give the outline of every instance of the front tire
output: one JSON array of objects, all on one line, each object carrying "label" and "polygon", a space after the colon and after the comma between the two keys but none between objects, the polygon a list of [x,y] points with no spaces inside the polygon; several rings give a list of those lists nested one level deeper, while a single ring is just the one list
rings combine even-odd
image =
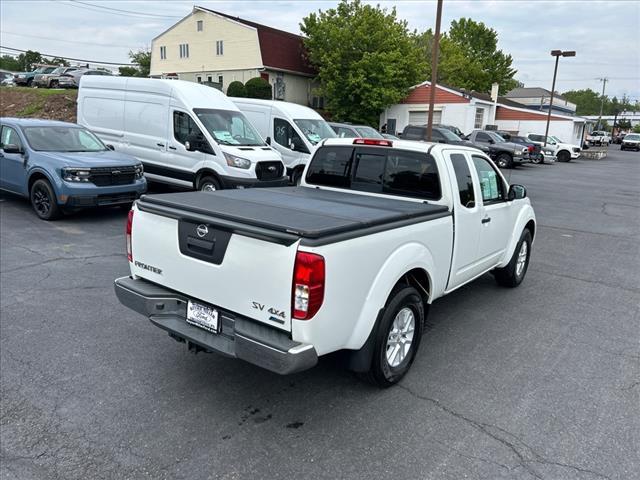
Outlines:
[{"label": "front tire", "polygon": [[559,162],[568,162],[571,160],[571,156],[569,152],[567,151],[562,151],[558,153],[557,156]]},{"label": "front tire", "polygon": [[498,156],[496,161],[499,168],[513,168],[513,161],[510,155],[506,153],[503,153]]},{"label": "front tire", "polygon": [[366,375],[367,380],[383,388],[389,387],[400,381],[409,370],[417,353],[422,335],[425,315],[422,300],[417,290],[410,286],[401,286],[396,288],[392,291],[376,331],[373,357],[369,372]]},{"label": "front tire", "polygon": [[512,288],[518,286],[523,280],[527,272],[531,253],[532,239],[530,231],[526,228],[522,233],[513,255],[509,263],[505,267],[495,270],[494,274],[496,281],[499,285]]},{"label": "front tire", "polygon": [[39,179],[32,185],[30,193],[30,200],[33,208],[36,214],[40,219],[48,221],[54,220],[60,217],[62,212],[57,202],[55,193],[48,180],[44,179]]},{"label": "front tire", "polygon": [[221,188],[220,182],[215,178],[211,176],[205,176],[200,179],[197,189],[200,191],[212,192],[222,189]]}]

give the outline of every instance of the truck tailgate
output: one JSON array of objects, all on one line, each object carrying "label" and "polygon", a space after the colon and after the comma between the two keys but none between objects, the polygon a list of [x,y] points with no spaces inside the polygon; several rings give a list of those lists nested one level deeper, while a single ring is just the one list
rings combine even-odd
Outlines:
[{"label": "truck tailgate", "polygon": [[246,236],[234,234],[214,226],[188,220],[168,217],[138,210],[134,213],[132,237],[132,249],[133,261],[130,265],[132,274],[174,290],[203,303],[223,308],[287,331],[291,330],[291,297],[292,277],[297,245],[284,245]]}]

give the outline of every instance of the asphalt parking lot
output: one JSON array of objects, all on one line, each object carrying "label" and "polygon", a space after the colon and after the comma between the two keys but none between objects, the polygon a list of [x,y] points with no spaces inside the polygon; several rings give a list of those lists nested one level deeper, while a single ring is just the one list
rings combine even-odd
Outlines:
[{"label": "asphalt parking lot", "polygon": [[490,274],[433,304],[430,314],[432,328],[425,336],[413,368],[400,385],[383,391],[362,383],[330,357],[310,371],[283,378],[242,362],[206,354],[193,355],[149,322],[119,304],[113,292],[112,280],[129,272],[124,250],[125,211],[117,209],[87,211],[50,224],[37,219],[26,202],[10,195],[0,196],[0,316],[1,478],[10,479],[167,478],[289,478],[498,479],[509,478],[580,479],[638,479],[640,460],[640,154],[611,147],[608,158],[551,165],[530,165],[506,172],[512,182],[526,185],[538,217],[538,231],[530,269],[522,287],[510,290],[497,287]]}]

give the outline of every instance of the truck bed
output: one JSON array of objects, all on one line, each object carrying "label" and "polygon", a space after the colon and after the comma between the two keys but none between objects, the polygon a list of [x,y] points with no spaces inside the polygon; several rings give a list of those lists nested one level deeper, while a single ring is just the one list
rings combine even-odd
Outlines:
[{"label": "truck bed", "polygon": [[174,218],[200,222],[224,228],[236,233],[289,245],[300,239],[307,245],[321,245],[450,215],[448,207],[420,202],[407,201],[304,187],[286,187],[288,188],[227,190],[212,192],[191,192],[145,195],[138,201],[138,209]]}]

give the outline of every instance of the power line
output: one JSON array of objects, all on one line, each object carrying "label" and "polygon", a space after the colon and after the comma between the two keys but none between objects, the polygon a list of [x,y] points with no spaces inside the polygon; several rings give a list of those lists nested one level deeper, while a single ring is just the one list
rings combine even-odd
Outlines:
[{"label": "power line", "polygon": [[103,6],[77,0],[68,0],[72,3],[81,5],[95,9],[104,10],[104,13],[111,13],[126,16],[138,16],[150,18],[155,18],[159,19],[164,18],[183,18],[183,16],[169,15],[161,15],[149,13],[126,10]]},{"label": "power line", "polygon": [[[97,61],[60,56],[61,55],[49,54],[40,52],[36,52],[41,55],[47,57],[55,57],[67,60],[89,63],[97,64],[102,65],[125,66],[137,66],[137,64],[126,63],[110,62]],[[27,52],[27,50],[17,49],[0,45],[0,50],[9,50],[9,51],[25,53]]]},{"label": "power line", "polygon": [[27,34],[18,33],[7,31],[6,30],[2,33],[11,35],[39,39],[53,41],[75,44],[89,45],[98,46],[102,47],[131,48],[130,46],[113,44],[104,44],[81,41],[64,40],[56,38],[45,37]]}]

